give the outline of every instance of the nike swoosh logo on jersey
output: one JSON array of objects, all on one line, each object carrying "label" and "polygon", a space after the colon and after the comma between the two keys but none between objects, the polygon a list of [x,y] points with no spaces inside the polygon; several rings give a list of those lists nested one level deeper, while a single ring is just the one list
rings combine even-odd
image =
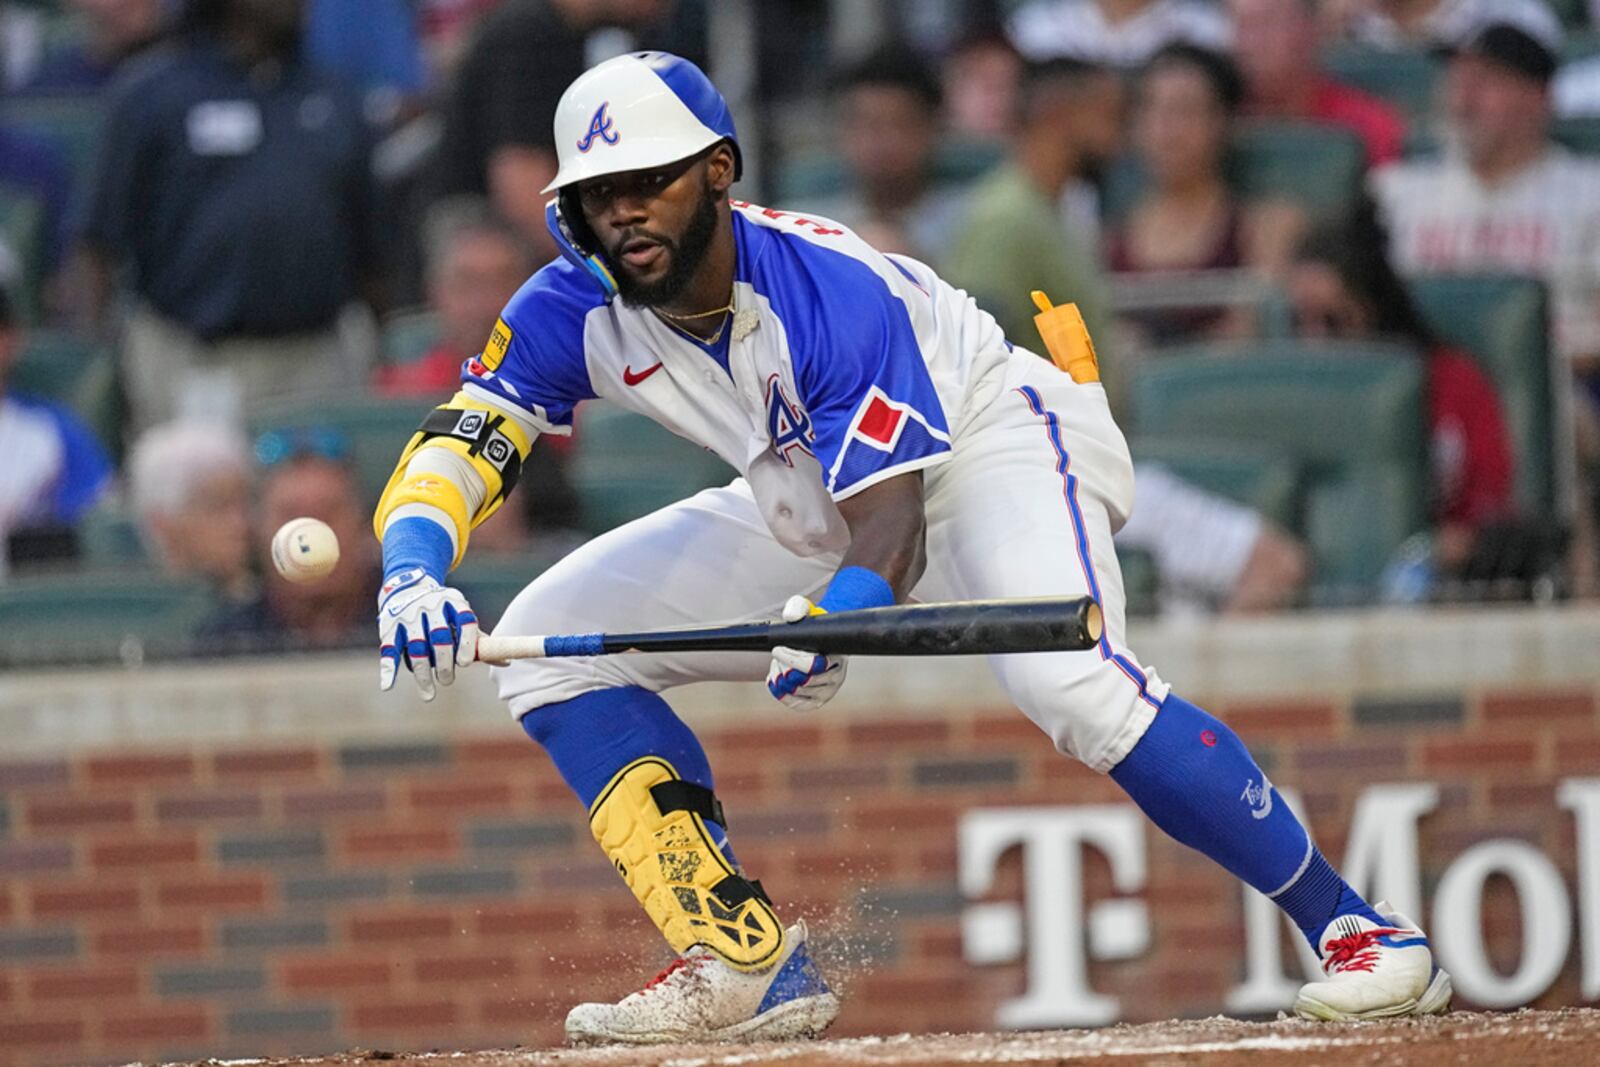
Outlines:
[{"label": "nike swoosh logo on jersey", "polygon": [[624,366],[623,379],[627,386],[636,386],[662,368],[663,362],[659,362],[639,372],[634,372],[630,366]]}]

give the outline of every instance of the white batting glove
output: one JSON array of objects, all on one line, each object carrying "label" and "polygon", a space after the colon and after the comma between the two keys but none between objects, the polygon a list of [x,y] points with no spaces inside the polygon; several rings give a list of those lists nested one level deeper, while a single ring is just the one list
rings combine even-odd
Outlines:
[{"label": "white batting glove", "polygon": [[411,673],[425,702],[435,699],[436,684],[451,685],[457,667],[474,663],[479,632],[476,616],[460,591],[441,585],[420,567],[398,572],[386,580],[379,595],[378,624],[380,635],[380,686],[383,691],[391,690],[402,663]]},{"label": "white batting glove", "polygon": [[[847,658],[831,657],[781,646],[773,649],[767,684],[771,695],[792,710],[809,711],[828,703],[843,683],[847,670]],[[824,613],[806,597],[797,595],[790,598],[783,608],[782,619],[787,623],[797,622],[811,615]]]}]

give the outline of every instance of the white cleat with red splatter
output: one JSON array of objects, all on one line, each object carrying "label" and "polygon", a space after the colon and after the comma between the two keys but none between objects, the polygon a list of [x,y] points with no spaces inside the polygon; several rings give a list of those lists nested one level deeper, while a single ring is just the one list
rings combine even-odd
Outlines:
[{"label": "white cleat with red splatter", "polygon": [[1448,1009],[1453,992],[1449,975],[1436,966],[1426,935],[1413,922],[1381,902],[1373,907],[1389,924],[1380,925],[1363,916],[1351,914],[1335,918],[1324,930],[1318,943],[1325,979],[1302,986],[1295,1004],[1295,1013],[1307,1019],[1342,1021],[1444,1013]]},{"label": "white cleat with red splatter", "polygon": [[839,999],[828,987],[808,952],[804,922],[787,928],[785,952],[777,962],[755,973],[735,970],[700,945],[692,948],[639,991],[614,1004],[588,1003],[575,1006],[566,1018],[566,1037],[574,1044],[587,1045],[617,1043],[638,1045],[705,1041],[740,1042],[785,1040],[820,1035],[839,1013]]}]

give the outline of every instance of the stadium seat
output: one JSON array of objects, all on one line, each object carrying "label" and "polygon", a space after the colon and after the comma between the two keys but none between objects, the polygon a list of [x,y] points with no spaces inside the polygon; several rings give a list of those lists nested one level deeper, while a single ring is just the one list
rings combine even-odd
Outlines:
[{"label": "stadium seat", "polygon": [[1427,474],[1421,359],[1404,347],[1376,344],[1307,344],[1272,341],[1229,346],[1196,346],[1166,350],[1142,369],[1134,382],[1136,432],[1154,437],[1172,432],[1278,452],[1301,470],[1301,522],[1294,528],[1310,543],[1316,566],[1317,598],[1324,602],[1352,602],[1369,597],[1385,563],[1406,537],[1426,526]]},{"label": "stadium seat", "polygon": [[1412,293],[1429,326],[1444,340],[1475,357],[1497,386],[1515,450],[1517,464],[1516,491],[1518,505],[1536,515],[1553,513],[1555,497],[1553,425],[1546,299],[1543,283],[1530,278],[1486,275],[1420,277],[1411,284]]},{"label": "stadium seat", "polygon": [[1135,437],[1130,443],[1133,456],[1138,464],[1159,464],[1195,486],[1252,508],[1288,529],[1299,527],[1299,469],[1294,460],[1277,448],[1244,444],[1233,441],[1167,435]]},{"label": "stadium seat", "polygon": [[1324,71],[1339,81],[1379,97],[1398,109],[1413,123],[1425,120],[1433,110],[1438,83],[1443,71],[1443,63],[1435,56],[1423,51],[1396,51],[1376,49],[1359,45],[1345,45],[1328,50],[1323,57]]},{"label": "stadium seat", "polygon": [[1296,202],[1312,217],[1342,214],[1361,191],[1366,166],[1365,149],[1358,136],[1347,130],[1316,123],[1253,122],[1243,125],[1234,138],[1230,166],[1237,190],[1244,196],[1254,198],[1281,198]]},{"label": "stadium seat", "polygon": [[97,94],[73,93],[69,94],[12,97],[0,102],[0,120],[52,143],[63,153],[71,170],[74,187],[74,200],[81,211],[94,184],[104,109],[103,102]]},{"label": "stadium seat", "polygon": [[386,316],[381,325],[380,349],[383,363],[392,366],[401,366],[414,362],[429,353],[440,339],[440,327],[436,313],[427,309],[411,309]]},{"label": "stadium seat", "polygon": [[585,528],[594,533],[603,532],[711,486],[726,484],[734,473],[714,454],[679,437],[644,416],[593,401],[580,410],[577,422],[575,451],[568,472],[579,495]]},{"label": "stadium seat", "polygon": [[0,182],[0,281],[5,281],[24,323],[36,321],[39,308],[39,288],[42,277],[46,244],[45,224],[46,210],[44,201],[25,190]]},{"label": "stadium seat", "polygon": [[122,508],[109,504],[99,504],[83,517],[77,527],[78,544],[84,563],[91,568],[135,567],[146,565],[149,561],[135,518]]},{"label": "stadium seat", "polygon": [[356,396],[346,399],[308,404],[303,402],[259,408],[250,412],[249,423],[253,436],[272,430],[287,431],[333,431],[345,437],[355,467],[363,496],[363,506],[374,505],[388,479],[401,452],[433,404],[433,400],[368,398]]},{"label": "stadium seat", "polygon": [[[1285,122],[1254,122],[1244,125],[1235,136],[1227,164],[1230,185],[1243,197],[1291,200],[1314,218],[1344,211],[1361,189],[1365,167],[1365,150],[1360,140],[1348,131],[1321,124]],[[1112,222],[1122,221],[1141,198],[1146,178],[1136,157],[1126,155],[1110,164],[1102,194],[1102,212]]]},{"label": "stadium seat", "polygon": [[0,627],[0,663],[12,665],[123,659],[136,660],[148,655],[175,655],[188,651],[195,629],[214,611],[214,600],[204,583],[171,580],[155,573],[122,568],[65,575],[22,576],[0,586],[0,618],[27,620],[29,625]]},{"label": "stadium seat", "polygon": [[21,358],[13,371],[10,384],[16,391],[29,393],[66,404],[90,427],[113,456],[121,455],[119,396],[115,358],[109,349],[58,331],[35,330],[28,333]]},{"label": "stadium seat", "polygon": [[1573,117],[1553,120],[1551,134],[1554,139],[1575,153],[1588,156],[1600,155],[1600,118],[1592,117]]}]

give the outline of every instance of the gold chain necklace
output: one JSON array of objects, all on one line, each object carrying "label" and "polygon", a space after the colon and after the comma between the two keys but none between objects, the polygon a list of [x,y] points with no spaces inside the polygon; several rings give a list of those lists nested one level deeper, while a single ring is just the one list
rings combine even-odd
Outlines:
[{"label": "gold chain necklace", "polygon": [[[718,343],[731,320],[731,314],[734,310],[734,300],[731,295],[728,304],[722,307],[703,312],[680,315],[671,313],[659,308],[651,309],[659,316],[666,320],[668,325],[701,344],[710,346]],[[678,324],[683,322],[710,317],[714,315],[730,316],[724,319],[714,334],[708,338],[703,338]]]}]

